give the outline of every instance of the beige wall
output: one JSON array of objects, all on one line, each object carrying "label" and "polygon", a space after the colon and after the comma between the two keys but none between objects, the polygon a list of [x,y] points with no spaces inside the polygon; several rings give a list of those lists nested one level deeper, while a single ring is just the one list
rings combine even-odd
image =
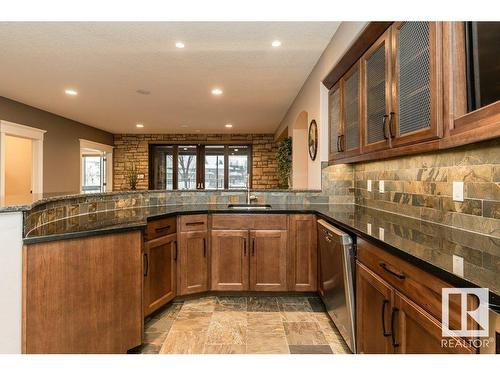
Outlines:
[{"label": "beige wall", "polygon": [[342,22],[329,44],[325,50],[307,79],[282,120],[276,134],[279,134],[288,126],[290,136],[293,136],[293,125],[302,111],[308,112],[308,125],[314,118],[318,124],[319,144],[318,156],[314,162],[308,158],[308,188],[321,188],[321,161],[326,161],[324,149],[328,147],[328,134],[327,130],[328,114],[325,105],[325,98],[327,103],[327,91],[321,82],[355,40],[367,24],[366,22]]},{"label": "beige wall", "polygon": [[307,189],[309,183],[308,180],[308,158],[309,160],[308,151],[308,114],[304,110],[297,118],[294,124],[291,132],[292,138],[292,187],[296,189]]},{"label": "beige wall", "polygon": [[109,133],[63,117],[5,98],[0,96],[0,119],[40,129],[47,130],[44,136],[43,187],[44,193],[63,192],[80,192],[80,149],[79,138],[110,145],[113,145],[113,136]]},{"label": "beige wall", "polygon": [[9,136],[7,135],[5,139],[5,196],[10,197],[14,195],[30,195],[32,188],[32,140],[13,136]]}]

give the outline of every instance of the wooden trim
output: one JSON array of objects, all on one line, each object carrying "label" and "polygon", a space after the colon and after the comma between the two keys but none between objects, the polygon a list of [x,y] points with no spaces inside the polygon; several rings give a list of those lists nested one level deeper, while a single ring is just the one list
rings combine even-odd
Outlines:
[{"label": "wooden trim", "polygon": [[329,89],[333,87],[340,79],[359,59],[378,38],[390,27],[393,22],[370,22],[365,28],[360,35],[331,71],[328,74],[323,81],[323,84]]},{"label": "wooden trim", "polygon": [[21,330],[21,353],[26,355],[27,351],[27,281],[28,277],[27,273],[28,267],[27,263],[28,261],[27,246],[23,244],[22,255],[22,307]]}]

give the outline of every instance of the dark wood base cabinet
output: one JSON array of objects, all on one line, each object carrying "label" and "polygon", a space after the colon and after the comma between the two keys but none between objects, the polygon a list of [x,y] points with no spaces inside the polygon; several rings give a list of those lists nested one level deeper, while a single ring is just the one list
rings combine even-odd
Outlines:
[{"label": "dark wood base cabinet", "polygon": [[[477,352],[469,347],[463,338],[453,338],[451,345],[448,338],[442,338],[440,317],[441,311],[437,303],[441,298],[441,288],[452,286],[392,255],[362,239],[358,238],[358,259],[356,267],[357,276],[356,291],[357,325],[357,352],[374,354],[393,353],[424,354],[450,354],[454,353],[471,354]],[[450,323],[453,327],[459,314],[456,305],[450,303]]]},{"label": "dark wood base cabinet", "polygon": [[142,235],[140,231],[48,242],[26,245],[23,251],[23,336],[22,349],[23,353],[50,353],[54,354],[73,353],[125,353],[130,349],[141,344],[143,329],[142,278],[143,280],[141,254]]}]

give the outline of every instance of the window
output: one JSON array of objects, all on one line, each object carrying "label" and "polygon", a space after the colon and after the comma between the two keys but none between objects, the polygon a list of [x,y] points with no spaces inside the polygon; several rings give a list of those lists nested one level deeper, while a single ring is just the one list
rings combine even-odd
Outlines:
[{"label": "window", "polygon": [[161,190],[190,190],[203,189],[208,190],[237,189],[247,189],[251,172],[251,145],[208,144],[204,145],[158,145],[150,144],[149,149],[149,159],[150,173],[149,188]]},{"label": "window", "polygon": [[105,174],[104,169],[104,159],[102,155],[82,155],[83,171],[83,183],[82,190],[84,193],[101,192],[103,191],[104,183],[104,178],[103,178]]}]

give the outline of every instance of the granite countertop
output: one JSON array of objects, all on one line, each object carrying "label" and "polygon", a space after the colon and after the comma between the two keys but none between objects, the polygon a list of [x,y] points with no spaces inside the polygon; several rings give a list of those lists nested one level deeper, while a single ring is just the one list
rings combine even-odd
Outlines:
[{"label": "granite countertop", "polygon": [[[347,231],[372,240],[399,256],[441,277],[456,286],[476,286],[489,288],[492,302],[498,305],[500,293],[500,238],[454,228],[400,215],[350,204],[272,205],[271,209],[265,211],[257,210],[253,211],[228,209],[226,205],[206,205],[172,205],[152,207],[139,207],[98,212],[72,217],[46,224],[27,233],[24,240],[25,244],[71,238],[144,228],[148,220],[171,215],[202,213],[314,213]],[[453,255],[458,255],[464,258],[464,274],[461,278],[453,273]],[[382,239],[379,227],[384,229]],[[371,232],[368,228],[371,223]]]}]

